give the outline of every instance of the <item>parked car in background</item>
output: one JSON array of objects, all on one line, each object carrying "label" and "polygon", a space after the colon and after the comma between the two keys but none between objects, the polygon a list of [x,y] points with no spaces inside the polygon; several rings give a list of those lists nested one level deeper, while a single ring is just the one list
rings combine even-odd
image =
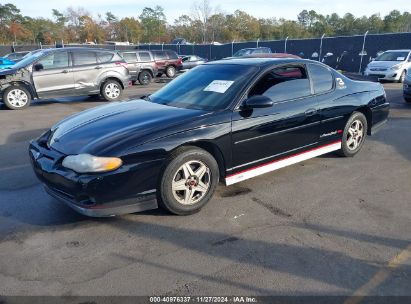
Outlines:
[{"label": "parked car in background", "polygon": [[271,49],[267,47],[260,47],[256,48],[245,48],[238,51],[233,54],[233,57],[240,57],[253,54],[272,53]]},{"label": "parked car in background", "polygon": [[364,72],[364,76],[377,76],[379,80],[396,81],[402,83],[405,78],[407,69],[411,67],[411,50],[390,50],[386,51],[378,56],[372,61],[368,64]]},{"label": "parked car in background", "polygon": [[409,68],[404,79],[403,86],[403,95],[406,102],[411,103],[411,68]]},{"label": "parked car in background", "polygon": [[4,58],[5,58],[12,61],[17,62],[23,59],[24,57],[25,56],[31,52],[29,51],[19,51],[21,52],[16,52],[10,53],[4,56]]},{"label": "parked car in background", "polygon": [[120,53],[124,59],[128,64],[128,68],[130,73],[131,80],[133,84],[137,81],[142,85],[148,85],[157,74],[158,70],[156,63],[152,54],[150,51],[140,50],[142,51],[124,51]]},{"label": "parked car in background", "polygon": [[203,64],[207,62],[208,60],[204,58],[202,58],[196,55],[180,55],[180,57],[182,61],[182,70],[188,70],[193,68],[201,64]]},{"label": "parked car in background", "polygon": [[154,50],[152,51],[151,51],[154,57],[154,58],[158,72],[157,76],[161,76],[162,74],[166,74],[167,77],[172,78],[176,75],[176,73],[182,69],[182,62],[181,58],[179,58],[176,52],[171,50]]},{"label": "parked car in background", "polygon": [[253,53],[253,54],[242,56],[243,57],[233,58],[234,59],[253,58],[288,58],[301,59],[301,57],[296,55],[285,53]]},{"label": "parked car in background", "polygon": [[176,38],[174,39],[169,43],[172,44],[188,45],[191,45],[190,41],[189,43],[185,38]]},{"label": "parked car in background", "polygon": [[0,69],[5,69],[10,67],[14,65],[15,63],[15,62],[3,57],[0,57]]},{"label": "parked car in background", "polygon": [[121,99],[122,91],[131,84],[127,64],[117,52],[102,49],[82,48],[59,48],[55,49],[45,49],[37,52],[25,58],[8,69],[0,71],[0,93],[6,106],[10,109],[16,110],[28,107],[33,98],[50,98],[83,95],[102,95],[104,99],[109,101]]},{"label": "parked car in background", "polygon": [[[389,105],[382,85],[378,83],[353,81],[322,63],[299,59],[268,59],[222,60],[208,63],[191,70],[144,99],[105,105],[76,114],[58,123],[29,145],[29,153],[33,169],[49,194],[81,213],[90,216],[108,216],[135,212],[157,208],[158,204],[174,214],[185,215],[197,212],[210,200],[219,182],[230,185],[334,151],[345,157],[353,157],[361,150],[367,135],[371,135],[386,122],[389,111]],[[259,180],[268,185],[274,181]]]}]

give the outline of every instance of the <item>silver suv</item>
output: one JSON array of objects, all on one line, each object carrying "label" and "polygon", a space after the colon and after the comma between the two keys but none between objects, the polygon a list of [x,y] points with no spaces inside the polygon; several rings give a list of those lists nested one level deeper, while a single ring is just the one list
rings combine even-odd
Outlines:
[{"label": "silver suv", "polygon": [[28,107],[33,98],[53,98],[65,96],[92,95],[101,95],[104,99],[111,101],[120,99],[124,88],[125,90],[131,83],[126,61],[116,52],[102,49],[82,48],[61,48],[42,50],[34,53],[9,68],[0,71],[0,93],[6,106],[10,109],[16,110]]}]

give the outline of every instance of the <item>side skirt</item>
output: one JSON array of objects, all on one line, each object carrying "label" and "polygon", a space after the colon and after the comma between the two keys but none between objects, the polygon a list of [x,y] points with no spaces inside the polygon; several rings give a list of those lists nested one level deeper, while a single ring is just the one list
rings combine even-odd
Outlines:
[{"label": "side skirt", "polygon": [[316,157],[334,151],[340,150],[342,146],[341,140],[325,145],[308,150],[297,154],[291,155],[287,157],[272,161],[271,162],[247,169],[243,171],[229,175],[225,179],[225,184],[228,186],[251,178],[273,171]]}]

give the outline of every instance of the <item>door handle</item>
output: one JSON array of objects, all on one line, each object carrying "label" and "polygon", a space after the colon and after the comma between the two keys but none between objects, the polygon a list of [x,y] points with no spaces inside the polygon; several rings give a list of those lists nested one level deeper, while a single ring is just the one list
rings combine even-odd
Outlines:
[{"label": "door handle", "polygon": [[96,66],[95,69],[102,69],[102,67],[100,66]]},{"label": "door handle", "polygon": [[315,109],[307,109],[309,110],[305,111],[305,115],[308,116],[312,116],[316,114],[317,112],[317,110]]},{"label": "door handle", "polygon": [[70,72],[67,70],[63,70],[62,73],[66,74],[66,73]]}]

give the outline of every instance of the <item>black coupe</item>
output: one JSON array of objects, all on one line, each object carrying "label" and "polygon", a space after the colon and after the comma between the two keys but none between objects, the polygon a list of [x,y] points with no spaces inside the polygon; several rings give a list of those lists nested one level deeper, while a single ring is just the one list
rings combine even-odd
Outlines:
[{"label": "black coupe", "polygon": [[353,156],[362,148],[366,135],[370,135],[386,122],[390,110],[383,87],[378,83],[354,81],[318,62],[300,59],[283,59],[259,58],[223,60],[202,65],[179,77],[152,95],[138,100],[112,103],[84,111],[63,120],[30,144],[29,150],[33,168],[49,194],[61,200],[79,212],[89,216],[107,216],[134,212],[157,208],[158,204],[175,214],[183,215],[199,211],[211,198],[219,181],[229,185],[333,151],[347,157]]}]

